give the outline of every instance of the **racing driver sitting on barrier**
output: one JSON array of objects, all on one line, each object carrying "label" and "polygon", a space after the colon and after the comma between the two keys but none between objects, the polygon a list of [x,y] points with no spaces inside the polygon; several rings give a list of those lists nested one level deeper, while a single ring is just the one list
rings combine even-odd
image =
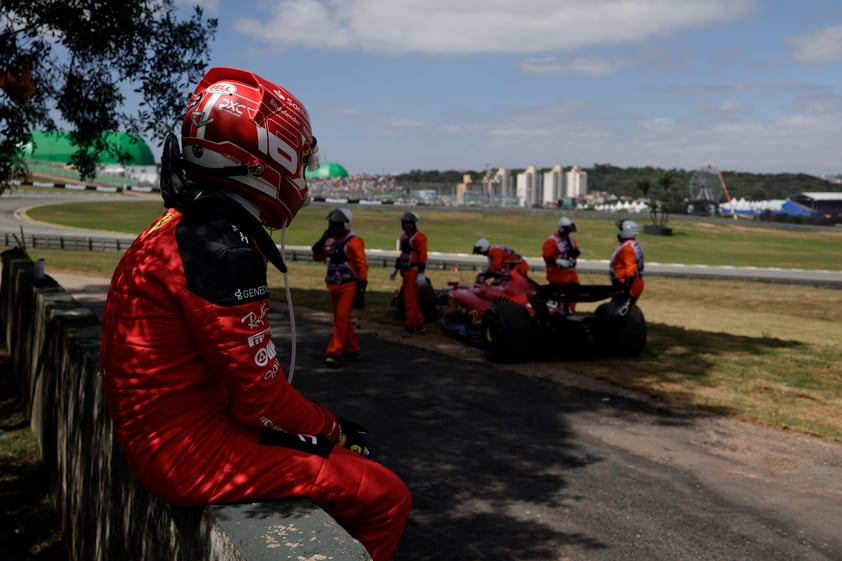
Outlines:
[{"label": "racing driver sitting on barrier", "polygon": [[176,135],[167,136],[162,157],[161,184],[166,212],[138,236],[115,270],[107,297],[101,340],[101,359],[103,388],[118,440],[132,471],[153,495],[173,505],[194,506],[307,497],[362,543],[375,561],[389,560],[402,535],[412,502],[408,488],[397,475],[368,456],[363,427],[339,418],[323,404],[307,400],[285,377],[272,340],[266,260],[285,273],[282,255],[264,228],[286,228],[307,199],[305,167],[316,165],[317,148],[306,109],[290,92],[248,71],[217,66],[209,70],[193,92],[181,124],[181,149]]}]

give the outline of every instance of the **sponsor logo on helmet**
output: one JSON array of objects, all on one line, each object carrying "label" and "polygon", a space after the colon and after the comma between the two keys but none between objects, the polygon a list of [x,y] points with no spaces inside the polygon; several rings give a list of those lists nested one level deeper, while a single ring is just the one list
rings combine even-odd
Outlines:
[{"label": "sponsor logo on helmet", "polygon": [[185,113],[188,113],[196,107],[198,106],[204,96],[204,92],[200,92],[200,93],[192,95],[189,99],[187,104],[185,108]]},{"label": "sponsor logo on helmet", "polygon": [[245,107],[245,105],[226,97],[227,98],[222,98],[220,103],[219,108],[235,115],[239,117],[243,115],[243,110]]},{"label": "sponsor logo on helmet", "polygon": [[[214,119],[205,117],[206,112],[209,115],[212,109],[213,105],[213,100],[206,106],[204,111],[200,112],[194,112],[191,116],[191,122],[197,129],[201,129],[210,124],[214,122]],[[200,131],[197,131],[197,134],[200,134]]]},{"label": "sponsor logo on helmet", "polygon": [[208,87],[207,90],[212,93],[227,94],[233,94],[237,92],[237,87],[233,84],[225,82],[218,82]]}]

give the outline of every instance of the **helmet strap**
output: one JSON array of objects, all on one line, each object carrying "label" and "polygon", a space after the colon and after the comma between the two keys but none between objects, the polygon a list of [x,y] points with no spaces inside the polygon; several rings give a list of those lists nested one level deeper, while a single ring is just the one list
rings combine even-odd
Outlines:
[{"label": "helmet strap", "polygon": [[189,200],[181,201],[176,208],[186,214],[198,214],[209,219],[223,217],[228,219],[240,226],[253,238],[262,254],[282,273],[287,273],[287,267],[278,248],[260,221],[251,213],[230,196],[217,190],[196,188]]}]

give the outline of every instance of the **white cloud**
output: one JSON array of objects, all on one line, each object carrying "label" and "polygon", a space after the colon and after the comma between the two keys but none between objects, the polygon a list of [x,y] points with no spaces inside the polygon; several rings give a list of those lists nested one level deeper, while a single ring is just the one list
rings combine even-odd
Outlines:
[{"label": "white cloud", "polygon": [[747,114],[751,113],[751,106],[747,103],[735,100],[724,100],[718,105],[717,110],[721,115],[734,115]]},{"label": "white cloud", "polygon": [[[554,107],[519,109],[488,125],[481,133],[474,132],[471,137],[483,139],[480,151],[487,160],[503,167],[549,166],[559,162],[584,166],[600,163],[637,167],[650,165],[665,168],[695,169],[710,164],[728,170],[769,173],[788,172],[829,173],[838,169],[838,131],[842,126],[842,114],[828,115],[813,115],[803,114],[751,121],[734,119],[732,115],[720,113],[717,119],[684,118],[680,119],[655,117],[638,120],[593,120],[581,117],[552,118]],[[747,109],[738,104],[725,107],[735,111]]]},{"label": "white cloud", "polygon": [[449,54],[506,53],[523,54],[567,51],[598,44],[623,44],[690,28],[731,22],[746,16],[753,8],[754,0],[708,0],[704,2],[688,2],[684,0],[543,0],[463,0],[457,3],[450,0],[274,0],[261,5],[269,18],[239,17],[235,24],[237,31],[278,50],[299,47],[353,50],[391,54],[399,53]]},{"label": "white cloud", "polygon": [[807,96],[795,100],[796,110],[802,112],[812,115],[825,115],[842,114],[842,96],[830,95],[816,95],[812,96]]},{"label": "white cloud", "polygon": [[838,26],[831,26],[796,37],[788,39],[792,52],[793,59],[804,64],[822,64],[838,62],[842,62],[842,25]]},{"label": "white cloud", "polygon": [[628,63],[621,59],[614,60],[593,56],[563,59],[556,58],[528,59],[520,65],[520,70],[525,73],[530,74],[569,73],[585,74],[593,76],[605,76],[627,67]]}]

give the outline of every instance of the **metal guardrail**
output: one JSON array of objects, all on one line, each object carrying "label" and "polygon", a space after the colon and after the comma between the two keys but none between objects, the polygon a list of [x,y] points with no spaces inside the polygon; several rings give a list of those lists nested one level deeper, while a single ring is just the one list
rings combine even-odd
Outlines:
[{"label": "metal guardrail", "polygon": [[85,251],[124,251],[130,246],[133,240],[128,238],[123,239],[117,238],[53,235],[29,234],[23,234],[11,232],[2,233],[4,245],[11,247],[21,246],[28,248],[80,250]]},{"label": "metal guardrail", "polygon": [[[738,280],[770,282],[842,289],[842,271],[811,271],[780,269],[768,269],[752,267],[692,266],[677,264],[646,263],[646,276],[722,280]],[[22,239],[25,248],[58,249],[90,251],[126,251],[134,239],[128,238],[27,234],[22,237],[20,233],[0,232],[6,247],[18,247]],[[487,259],[483,256],[468,254],[450,254],[431,252],[428,256],[427,268],[431,270],[478,271],[486,270]],[[392,268],[399,253],[393,250],[366,249],[369,267]],[[585,260],[579,259],[576,270],[584,274],[604,274],[608,278],[608,260]],[[284,251],[286,262],[312,262],[312,254],[309,246],[287,246]],[[530,276],[542,283],[545,264],[541,258],[527,258],[530,268]]]}]

